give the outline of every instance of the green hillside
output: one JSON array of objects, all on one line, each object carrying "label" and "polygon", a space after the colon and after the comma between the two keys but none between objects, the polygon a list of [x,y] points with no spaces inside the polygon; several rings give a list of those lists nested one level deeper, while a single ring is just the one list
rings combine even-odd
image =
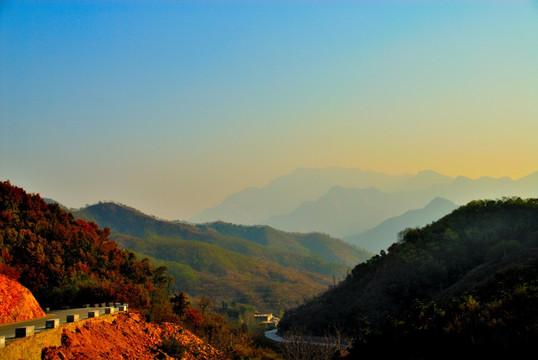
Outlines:
[{"label": "green hillside", "polygon": [[296,234],[283,232],[269,227],[239,226],[222,223],[213,223],[200,225],[163,221],[144,214],[137,210],[114,203],[99,203],[76,212],[75,216],[98,223],[102,227],[109,227],[113,233],[112,237],[120,246],[151,257],[166,264],[171,275],[176,279],[176,287],[194,296],[203,294],[211,297],[216,301],[232,301],[254,304],[260,309],[275,311],[297,305],[305,299],[328,288],[333,282],[344,278],[351,265],[369,258],[368,253],[342,241],[323,234]]},{"label": "green hillside", "polygon": [[236,302],[255,306],[259,311],[271,311],[275,312],[298,305],[307,298],[328,288],[332,283],[332,277],[289,267],[287,268],[263,257],[256,258],[240,254],[212,245],[190,240],[185,240],[153,237],[145,240],[120,235],[113,237],[120,246],[128,248],[141,255],[149,256],[152,262],[160,266],[167,265],[168,273],[174,277],[175,283],[173,290],[181,290],[193,296],[205,295],[210,297],[215,304]]},{"label": "green hillside", "polygon": [[512,198],[494,201],[474,201],[458,209],[436,222],[422,228],[409,230],[399,242],[362,264],[357,265],[342,283],[299,307],[287,312],[278,327],[282,332],[298,327],[314,334],[321,334],[332,326],[336,326],[355,336],[355,356],[379,354],[389,355],[399,350],[414,358],[431,358],[432,354],[415,352],[424,349],[428,341],[461,350],[470,347],[476,351],[473,342],[491,346],[505,346],[513,349],[538,337],[538,270],[538,199]]},{"label": "green hillside", "polygon": [[196,226],[199,228],[209,231],[212,229],[219,233],[244,239],[277,249],[286,250],[306,255],[318,255],[327,261],[344,264],[352,266],[359,262],[365,261],[371,257],[371,254],[346,242],[321,233],[292,233],[278,230],[269,226],[251,226],[239,225],[222,222],[214,222]]}]

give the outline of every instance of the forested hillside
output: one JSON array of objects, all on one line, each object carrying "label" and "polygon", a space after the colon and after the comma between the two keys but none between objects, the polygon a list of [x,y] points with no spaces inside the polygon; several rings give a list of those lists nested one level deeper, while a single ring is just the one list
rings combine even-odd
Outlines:
[{"label": "forested hillside", "polygon": [[216,244],[231,251],[236,251],[248,255],[255,255],[258,250],[268,251],[268,247],[275,251],[289,251],[305,255],[318,255],[327,261],[349,265],[353,265],[370,257],[369,253],[345,242],[322,233],[293,233],[281,231],[267,226],[246,226],[220,222],[201,224],[193,224],[181,222],[173,222],[161,220],[143,213],[125,205],[109,202],[102,202],[73,212],[75,216],[89,221],[94,221],[103,227],[109,227],[112,233],[125,234],[142,239],[153,236],[158,236],[164,238],[191,240],[212,244]]},{"label": "forested hillside", "polygon": [[170,274],[176,279],[175,286],[193,296],[206,295],[219,302],[238,302],[255,306],[260,310],[276,311],[298,305],[306,298],[326,289],[336,281],[343,279],[352,265],[369,258],[370,254],[340,240],[319,233],[301,234],[284,232],[265,226],[240,226],[219,222],[198,225],[165,221],[146,215],[135,209],[115,203],[98,203],[75,212],[75,216],[95,221],[101,226],[108,226],[113,233],[113,237],[120,246],[151,257],[157,262],[166,265]]},{"label": "forested hillside", "polygon": [[311,333],[321,334],[334,325],[355,336],[355,355],[397,353],[429,357],[435,355],[416,352],[429,342],[461,350],[470,347],[476,350],[473,343],[497,349],[501,346],[513,349],[538,339],[538,199],[511,199],[474,201],[424,228],[408,230],[399,242],[362,264],[357,265],[342,283],[301,306],[286,313],[279,325],[280,331],[284,332],[294,328],[302,328]]},{"label": "forested hillside", "polygon": [[162,238],[154,236],[143,239],[122,235],[112,235],[120,246],[151,257],[155,263],[166,265],[168,271],[176,280],[172,290],[183,291],[194,297],[205,295],[209,297],[216,303],[238,303],[250,305],[261,311],[278,311],[301,303],[304,299],[327,289],[333,282],[332,275],[305,270],[304,267],[314,268],[324,273],[330,273],[331,269],[339,274],[347,268],[343,265],[326,263],[319,259],[315,259],[316,263],[308,263],[309,258],[293,257],[290,253],[287,260],[292,267],[286,267],[270,259],[261,252],[259,257],[246,255],[225,249],[219,246],[192,240]]},{"label": "forested hillside", "polygon": [[212,229],[222,234],[237,237],[277,249],[289,251],[305,255],[319,255],[325,260],[331,262],[354,266],[358,261],[361,262],[370,258],[371,254],[348,243],[332,237],[326,234],[312,232],[308,233],[292,233],[278,230],[269,226],[250,226],[240,225],[222,222],[215,222],[200,225],[196,225],[199,229],[210,231]]},{"label": "forested hillside", "polygon": [[152,307],[161,307],[160,301],[166,301],[165,288],[169,278],[164,275],[165,268],[156,268],[146,259],[138,260],[133,252],[120,249],[109,237],[109,229],[99,229],[97,224],[75,219],[72,214],[63,210],[56,204],[47,204],[39,195],[27,194],[23,189],[13,186],[8,182],[0,182],[0,272],[19,279],[20,283],[29,289],[42,307],[58,308],[64,305],[72,306],[90,302],[119,301],[127,302],[133,307],[148,311]]},{"label": "forested hillside", "polygon": [[[148,257],[138,260],[134,252],[119,248],[111,238],[109,228],[100,229],[96,223],[76,220],[72,214],[63,210],[55,203],[47,204],[38,194],[30,194],[6,181],[0,184],[0,279],[17,279],[34,294],[41,307],[80,306],[85,303],[126,302],[133,311],[112,323],[106,321],[94,322],[66,332],[62,335],[62,348],[50,347],[41,352],[42,347],[51,345],[33,337],[27,338],[31,347],[47,358],[59,358],[85,356],[91,358],[121,358],[135,356],[165,358],[173,357],[242,359],[246,358],[269,359],[279,359],[275,353],[254,344],[253,338],[245,324],[229,322],[227,317],[211,310],[208,302],[197,308],[183,292],[171,294],[168,289],[174,280],[166,272],[166,266],[153,266]],[[3,306],[12,306],[11,313],[17,310],[17,298],[20,292],[15,285],[12,289],[2,288],[5,299],[0,297]],[[163,325],[148,324],[145,320],[159,323],[166,321]],[[108,338],[106,342],[99,341],[104,337]],[[16,358],[21,357],[15,348]]]}]

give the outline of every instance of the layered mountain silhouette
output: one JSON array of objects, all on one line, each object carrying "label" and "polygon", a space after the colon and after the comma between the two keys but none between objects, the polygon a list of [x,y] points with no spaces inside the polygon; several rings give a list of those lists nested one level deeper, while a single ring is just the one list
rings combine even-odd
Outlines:
[{"label": "layered mountain silhouette", "polygon": [[374,187],[363,189],[355,189],[336,186],[318,200],[310,202],[305,202],[292,212],[285,215],[274,216],[268,219],[267,223],[272,226],[289,231],[307,231],[307,230],[323,232],[338,236],[360,233],[377,225],[385,219],[401,214],[410,208],[417,208],[425,206],[428,202],[425,198],[416,196],[414,193],[401,191],[396,193],[389,193],[381,191]]},{"label": "layered mountain silhouette", "polygon": [[313,169],[299,168],[290,174],[278,177],[262,188],[248,188],[226,198],[220,205],[204,211],[190,220],[194,222],[203,222],[219,220],[242,224],[263,224],[270,216],[289,213],[306,201],[315,201],[325,194],[334,186],[362,188],[375,186],[382,190],[389,191],[398,189],[414,177],[408,174],[400,175],[391,175],[351,168],[327,167],[329,168]]},{"label": "layered mountain silhouette", "polygon": [[474,199],[508,197],[512,196],[529,197],[538,195],[538,172],[514,181],[507,177],[498,178],[484,177],[472,179],[463,176],[452,178],[430,170],[420,172],[416,174],[390,175],[357,169],[331,168],[320,169],[299,169],[288,175],[277,178],[263,188],[249,188],[228,197],[219,205],[203,212],[191,220],[199,222],[220,220],[242,224],[264,224],[287,231],[316,231],[326,233],[339,237],[344,237],[364,232],[378,225],[389,218],[401,215],[406,211],[423,208],[438,196],[461,206]]}]

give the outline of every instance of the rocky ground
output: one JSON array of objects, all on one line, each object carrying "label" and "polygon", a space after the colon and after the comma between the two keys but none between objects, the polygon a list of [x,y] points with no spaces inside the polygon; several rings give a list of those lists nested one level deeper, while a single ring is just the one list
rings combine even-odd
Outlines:
[{"label": "rocky ground", "polygon": [[[209,359],[222,360],[227,359],[214,348],[178,324],[166,323],[158,324],[146,322],[138,312],[132,311],[85,320],[78,323],[67,324],[57,329],[48,330],[26,338],[14,340],[0,351],[0,358],[13,359],[96,359],[167,359],[205,360]],[[46,316],[32,293],[15,280],[0,273],[0,324],[7,324]]]},{"label": "rocky ground", "polygon": [[116,314],[113,321],[102,320],[98,318],[87,321],[73,329],[63,329],[60,346],[49,347],[42,350],[42,359],[48,360],[55,359],[172,359],[176,358],[185,359],[226,359],[212,347],[179,325],[167,323],[160,324],[148,323],[136,312]]},{"label": "rocky ground", "polygon": [[30,291],[18,282],[0,273],[0,325],[2,325],[46,316],[45,314],[36,300]]}]

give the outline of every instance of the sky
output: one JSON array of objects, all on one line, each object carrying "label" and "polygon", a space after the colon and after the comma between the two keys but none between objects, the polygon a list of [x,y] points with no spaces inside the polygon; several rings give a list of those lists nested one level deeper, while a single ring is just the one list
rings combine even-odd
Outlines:
[{"label": "sky", "polygon": [[289,1],[0,1],[0,179],[74,208],[106,200],[118,201],[165,219],[187,219],[221,202],[226,196],[250,186],[259,187],[299,167],[315,168],[333,166],[367,169],[391,174],[412,173],[429,169],[451,176],[519,178],[538,171],[538,1],[469,0]]}]

